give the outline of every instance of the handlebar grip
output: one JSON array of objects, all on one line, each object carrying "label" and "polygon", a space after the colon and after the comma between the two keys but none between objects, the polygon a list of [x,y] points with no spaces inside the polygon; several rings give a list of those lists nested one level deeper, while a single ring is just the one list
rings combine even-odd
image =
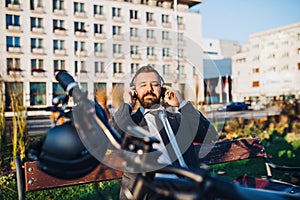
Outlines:
[{"label": "handlebar grip", "polygon": [[56,80],[60,83],[64,90],[68,91],[66,92],[70,92],[70,90],[74,87],[68,88],[69,87],[73,84],[73,83],[77,85],[77,84],[72,76],[68,73],[64,71],[59,71],[56,75]]}]

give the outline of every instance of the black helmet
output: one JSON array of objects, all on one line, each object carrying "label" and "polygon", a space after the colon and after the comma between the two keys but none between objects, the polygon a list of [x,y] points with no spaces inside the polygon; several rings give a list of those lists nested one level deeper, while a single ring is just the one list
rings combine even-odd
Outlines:
[{"label": "black helmet", "polygon": [[67,179],[73,179],[81,177],[87,174],[93,170],[99,163],[86,149],[81,141],[79,137],[76,129],[73,125],[71,121],[69,121],[61,125],[50,128],[43,142],[40,154],[39,153],[38,160],[39,162],[38,167],[47,173],[58,178]]}]

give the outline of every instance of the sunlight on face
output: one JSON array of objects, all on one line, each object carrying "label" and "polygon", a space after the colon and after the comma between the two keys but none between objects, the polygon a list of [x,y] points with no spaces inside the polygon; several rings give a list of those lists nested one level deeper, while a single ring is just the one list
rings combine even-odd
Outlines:
[{"label": "sunlight on face", "polygon": [[134,82],[135,84],[135,88],[137,93],[138,99],[143,107],[148,108],[156,104],[159,104],[161,95],[161,81],[159,77],[156,73],[152,72],[148,72],[146,73],[142,73],[137,76]]}]

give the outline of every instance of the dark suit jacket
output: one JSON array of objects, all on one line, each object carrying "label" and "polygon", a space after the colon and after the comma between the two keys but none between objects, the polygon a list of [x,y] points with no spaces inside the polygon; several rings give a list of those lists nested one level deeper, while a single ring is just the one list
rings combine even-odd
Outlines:
[{"label": "dark suit jacket", "polygon": [[[197,156],[192,142],[198,142],[202,143],[204,140],[209,141],[215,141],[218,135],[215,129],[211,126],[209,121],[198,111],[192,106],[190,102],[186,102],[188,103],[180,109],[180,113],[173,113],[167,112],[167,117],[169,122],[176,137],[177,142],[180,149],[183,153],[183,157],[187,165],[192,168],[198,168],[199,166],[198,156]],[[129,104],[123,103],[114,115],[112,121],[112,126],[122,135],[126,134],[126,130],[127,126],[137,125],[144,128],[148,130],[147,124],[145,119],[143,115],[139,109],[134,113],[132,115],[132,109]],[[125,173],[123,179],[123,183],[130,190],[132,189],[136,175]],[[167,148],[169,154],[172,160],[175,160],[174,164],[176,165],[177,161],[175,154],[172,150],[170,145],[168,145]],[[162,138],[165,145],[167,145],[168,141],[165,129],[161,129],[160,134]],[[121,193],[120,199],[126,199]]]}]

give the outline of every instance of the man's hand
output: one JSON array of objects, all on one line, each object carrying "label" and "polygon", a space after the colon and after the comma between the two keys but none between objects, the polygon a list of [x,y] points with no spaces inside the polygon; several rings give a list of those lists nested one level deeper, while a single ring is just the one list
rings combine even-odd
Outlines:
[{"label": "man's hand", "polygon": [[174,90],[171,88],[167,86],[163,86],[163,87],[165,90],[165,94],[163,100],[163,101],[169,105],[174,107],[178,107],[181,103],[183,100],[183,98],[179,91],[175,90]]},{"label": "man's hand", "polygon": [[124,97],[124,102],[129,104],[133,108],[135,107],[137,99],[137,94],[134,88],[129,88],[128,90],[124,92],[123,99]]}]

